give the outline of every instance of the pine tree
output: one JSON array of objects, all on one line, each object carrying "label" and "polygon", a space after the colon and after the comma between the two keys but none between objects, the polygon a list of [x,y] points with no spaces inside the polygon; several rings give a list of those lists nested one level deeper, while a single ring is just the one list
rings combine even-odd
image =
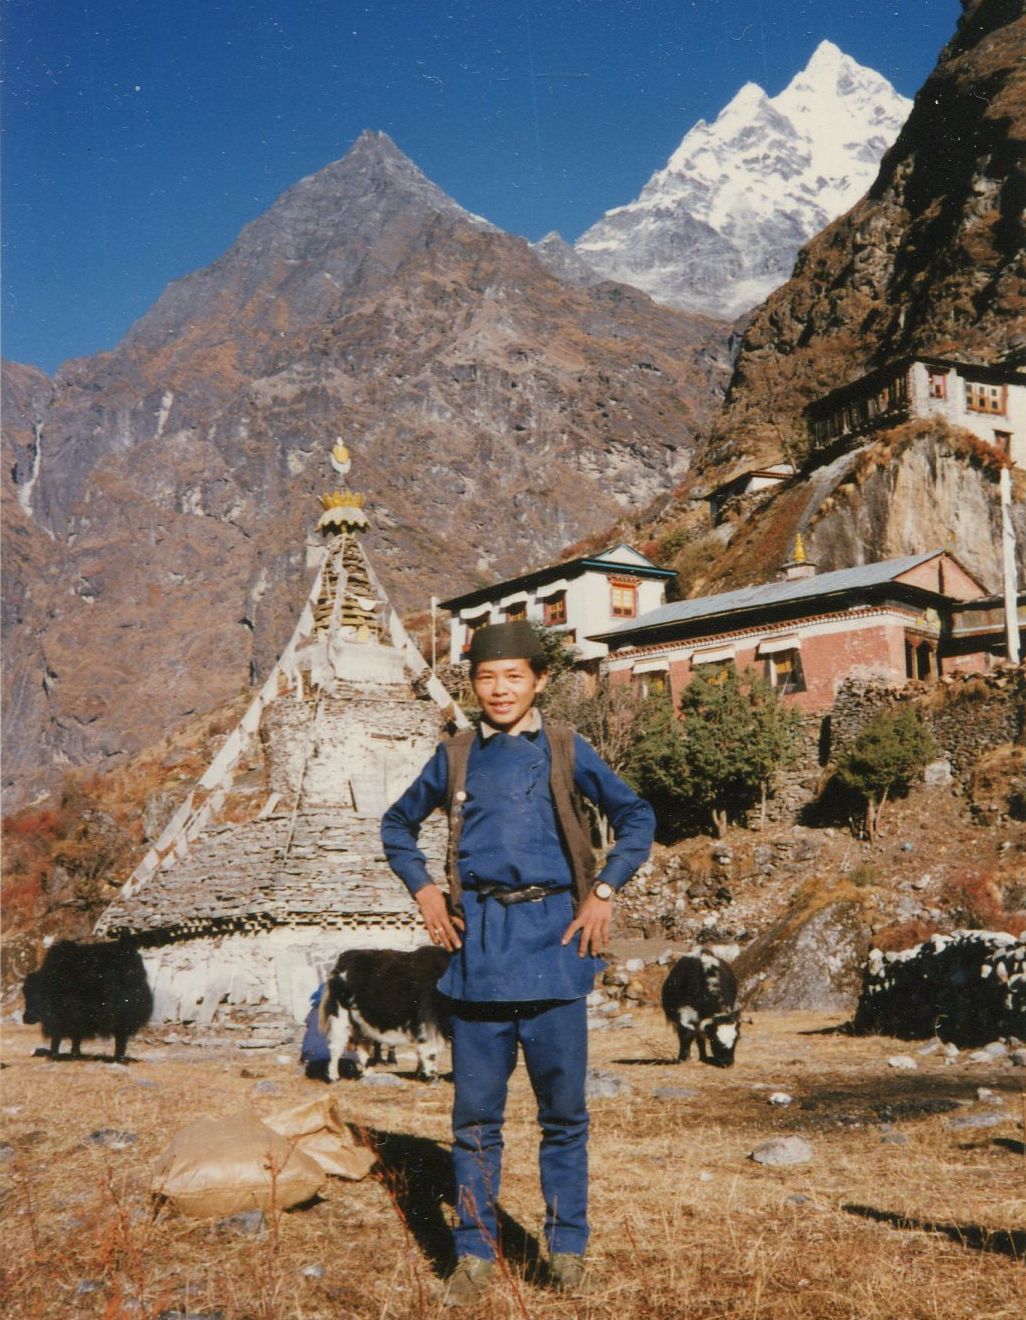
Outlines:
[{"label": "pine tree", "polygon": [[866,805],[865,828],[870,841],[876,840],[880,820],[888,795],[896,791],[906,791],[912,781],[937,754],[937,745],[931,733],[913,708],[906,706],[897,716],[885,711],[880,712],[860,731],[851,748],[838,762],[838,776],[845,785],[863,797]]},{"label": "pine tree", "polygon": [[710,816],[718,835],[723,838],[729,821],[741,819],[760,798],[763,804],[775,773],[797,759],[800,718],[797,712],[782,706],[776,693],[758,675],[729,668],[709,680],[699,674],[684,691],[681,700],[681,726],[692,806]]}]

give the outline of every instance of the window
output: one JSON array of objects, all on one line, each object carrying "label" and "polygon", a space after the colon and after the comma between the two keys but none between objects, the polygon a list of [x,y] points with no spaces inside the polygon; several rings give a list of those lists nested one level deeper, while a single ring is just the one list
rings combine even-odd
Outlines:
[{"label": "window", "polygon": [[938,370],[929,370],[929,397],[934,399],[943,400],[947,400],[947,372]]},{"label": "window", "polygon": [[777,652],[766,656],[764,663],[764,676],[767,683],[781,695],[807,691],[800,652],[796,649]]},{"label": "window", "polygon": [[610,611],[613,617],[622,618],[632,618],[636,616],[637,610],[637,587],[635,583],[625,580],[610,579]]},{"label": "window", "polygon": [[966,392],[966,407],[968,411],[999,415],[1004,415],[1006,411],[1006,386],[967,381],[965,386]]},{"label": "window", "polygon": [[1007,456],[1010,455],[1012,435],[1011,432],[1002,430],[994,430],[994,446],[1001,452]]},{"label": "window", "polygon": [[548,627],[565,624],[567,620],[566,595],[564,590],[546,598],[543,603],[544,624]]},{"label": "window", "polygon": [[526,602],[523,601],[512,604],[505,609],[505,616],[507,622],[526,620],[527,616]]},{"label": "window", "polygon": [[709,682],[715,685],[723,684],[727,679],[729,673],[735,669],[735,662],[731,659],[701,662],[692,659],[692,666],[694,673],[699,674]]},{"label": "window", "polygon": [[491,612],[485,612],[485,613],[465,622],[466,626],[465,638],[464,643],[462,648],[464,653],[468,651],[473,637],[477,630],[491,623]]}]

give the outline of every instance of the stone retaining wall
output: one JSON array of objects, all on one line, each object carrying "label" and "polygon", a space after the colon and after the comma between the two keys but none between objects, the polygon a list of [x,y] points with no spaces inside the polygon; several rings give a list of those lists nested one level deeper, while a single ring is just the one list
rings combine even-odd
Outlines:
[{"label": "stone retaining wall", "polygon": [[1021,743],[1026,735],[1026,665],[1013,669],[1005,666],[988,674],[950,674],[935,682],[911,683],[901,688],[850,681],[841,686],[830,720],[829,756],[834,761],[853,741],[863,727],[882,709],[897,713],[906,703],[914,706],[932,732],[944,757],[950,761],[956,781],[965,786],[974,765],[985,753],[1002,744]]}]

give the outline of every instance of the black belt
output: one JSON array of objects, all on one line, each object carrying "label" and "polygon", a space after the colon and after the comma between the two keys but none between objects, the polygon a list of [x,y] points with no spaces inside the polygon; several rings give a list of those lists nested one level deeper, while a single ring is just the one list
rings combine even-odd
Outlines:
[{"label": "black belt", "polygon": [[568,892],[572,886],[566,885],[557,887],[536,885],[519,888],[511,888],[499,884],[480,883],[467,892],[479,893],[482,897],[491,897],[505,907],[530,902],[538,902],[556,894]]}]

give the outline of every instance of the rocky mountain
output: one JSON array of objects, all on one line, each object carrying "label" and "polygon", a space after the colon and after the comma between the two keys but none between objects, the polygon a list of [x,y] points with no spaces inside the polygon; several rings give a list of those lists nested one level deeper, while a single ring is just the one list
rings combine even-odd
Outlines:
[{"label": "rocky mountain", "polygon": [[569,542],[609,525],[623,509],[666,490],[686,472],[698,429],[706,424],[727,380],[724,326],[657,307],[642,293],[605,282],[588,289],[557,280],[524,243],[469,215],[430,182],[383,134],[366,133],[343,159],[291,189],[214,264],[173,284],[114,351],[64,364],[52,382],[29,369],[10,367],[5,395],[4,784],[10,797],[56,764],[107,764],[150,742],[192,712],[211,709],[266,673],[287,637],[308,584],[306,543],[319,510],[314,497],[332,485],[326,450],[340,436],[354,452],[353,484],[367,495],[374,526],[368,548],[400,608],[547,560]]},{"label": "rocky mountain", "polygon": [[926,352],[990,364],[1026,352],[1026,19],[1021,0],[966,0],[956,34],[916,98],[911,113],[867,195],[802,249],[792,278],[757,310],[744,335],[725,406],[701,462],[723,469],[778,458],[782,444],[803,442],[802,410],[812,400],[880,365],[911,352]]},{"label": "rocky mountain", "polygon": [[912,105],[880,75],[858,63],[824,40],[803,69],[778,96],[770,97],[755,83],[746,84],[711,124],[701,119],[687,134],[664,168],[654,174],[635,201],[610,211],[575,242],[575,251],[603,276],[633,284],[669,305],[733,319],[761,302],[790,275],[799,247],[854,204],[874,180],[882,155],[893,142]]}]

